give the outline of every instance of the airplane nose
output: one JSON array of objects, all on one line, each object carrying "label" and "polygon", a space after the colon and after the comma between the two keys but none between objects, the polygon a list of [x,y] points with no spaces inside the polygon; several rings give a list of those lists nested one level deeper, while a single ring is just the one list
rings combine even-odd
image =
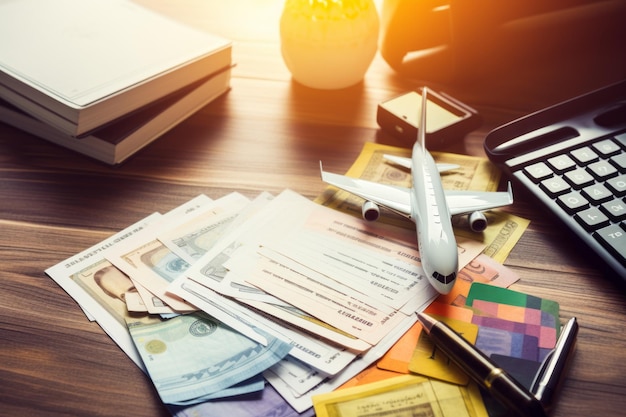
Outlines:
[{"label": "airplane nose", "polygon": [[457,273],[455,272],[452,273],[447,275],[444,275],[436,271],[434,271],[432,275],[435,279],[445,285],[447,285],[451,283],[456,279]]}]

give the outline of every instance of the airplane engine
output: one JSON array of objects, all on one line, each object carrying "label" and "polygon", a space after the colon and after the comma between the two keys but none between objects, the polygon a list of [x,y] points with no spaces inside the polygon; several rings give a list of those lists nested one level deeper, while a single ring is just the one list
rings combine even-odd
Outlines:
[{"label": "airplane engine", "polygon": [[371,201],[365,201],[362,206],[362,216],[365,220],[370,221],[374,221],[378,219],[380,215],[380,210],[377,204]]},{"label": "airplane engine", "polygon": [[480,211],[476,211],[468,214],[468,221],[470,229],[474,232],[481,232],[485,230],[487,226],[487,220],[484,214]]}]

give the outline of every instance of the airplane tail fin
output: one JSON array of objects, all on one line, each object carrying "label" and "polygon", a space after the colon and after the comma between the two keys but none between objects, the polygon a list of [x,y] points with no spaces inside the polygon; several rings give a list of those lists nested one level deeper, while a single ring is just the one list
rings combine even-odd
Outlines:
[{"label": "airplane tail fin", "polygon": [[418,135],[417,140],[421,145],[423,150],[426,151],[426,123],[427,115],[426,117],[427,111],[427,98],[428,90],[426,86],[423,86],[421,95],[422,99],[419,118],[418,123]]}]

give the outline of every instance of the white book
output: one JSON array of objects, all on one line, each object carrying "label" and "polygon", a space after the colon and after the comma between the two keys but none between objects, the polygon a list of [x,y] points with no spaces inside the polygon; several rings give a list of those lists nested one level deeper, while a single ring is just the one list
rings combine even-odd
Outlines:
[{"label": "white book", "polygon": [[129,1],[123,0],[16,0],[0,2],[0,97],[41,120],[71,135],[81,135],[172,93],[221,69],[232,65],[230,41],[188,26]]},{"label": "white book", "polygon": [[220,95],[228,91],[230,83],[230,67],[222,70],[208,78],[195,83],[157,102],[143,108],[126,117],[104,126],[81,138],[77,138],[59,130],[29,115],[12,105],[0,99],[0,121],[59,145],[112,165],[120,163],[174,127]]}]

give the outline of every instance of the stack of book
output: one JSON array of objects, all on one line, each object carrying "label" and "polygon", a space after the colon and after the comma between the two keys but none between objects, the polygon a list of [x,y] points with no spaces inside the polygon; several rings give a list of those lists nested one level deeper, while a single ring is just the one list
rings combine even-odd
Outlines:
[{"label": "stack of book", "polygon": [[188,26],[126,0],[61,0],[50,2],[22,0],[0,3],[0,121],[16,127],[47,140],[110,164],[120,163],[229,89],[232,63],[232,45],[230,41]]}]

